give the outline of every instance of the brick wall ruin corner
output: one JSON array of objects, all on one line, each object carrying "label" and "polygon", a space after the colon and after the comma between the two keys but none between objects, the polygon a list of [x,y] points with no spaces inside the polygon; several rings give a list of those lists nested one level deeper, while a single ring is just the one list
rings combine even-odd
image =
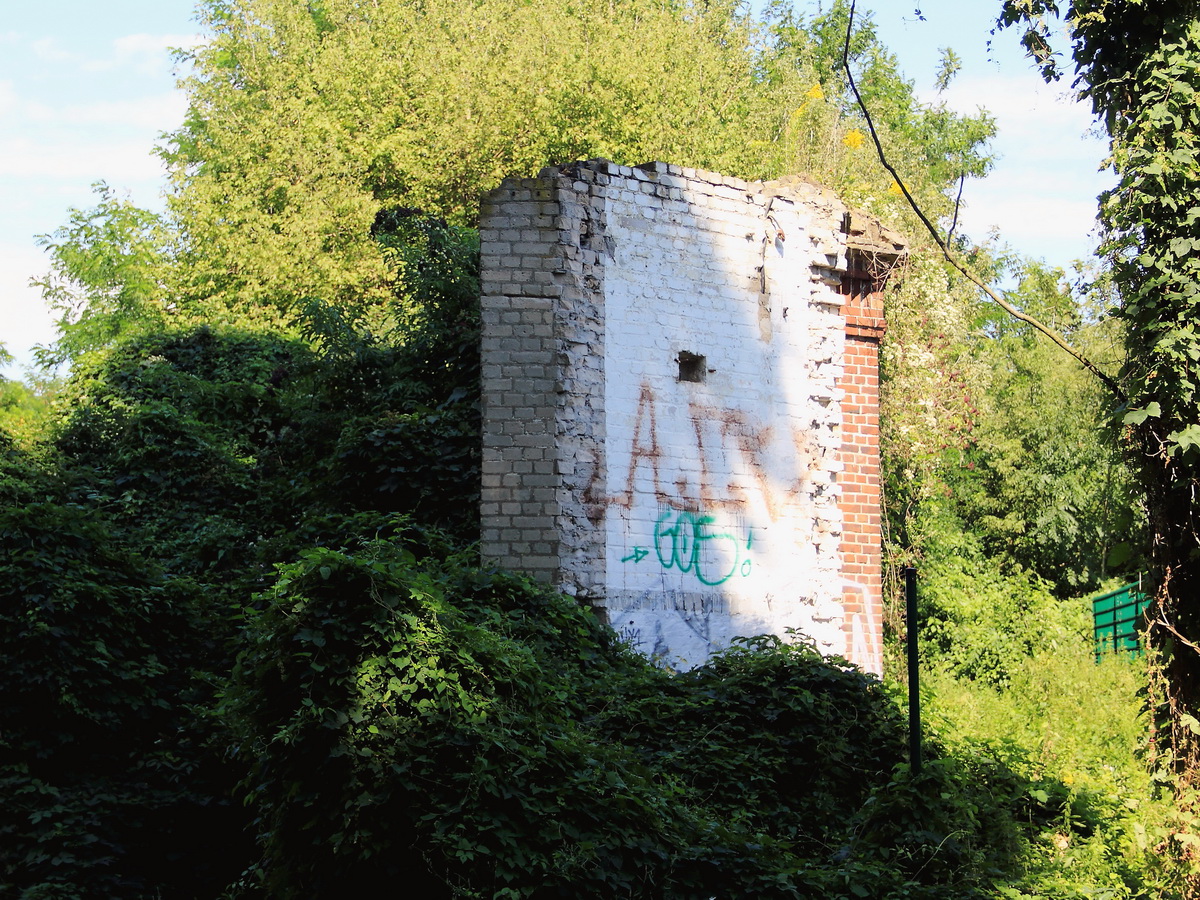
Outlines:
[{"label": "brick wall ruin corner", "polygon": [[612,624],[637,648],[677,666],[695,665],[737,635],[800,628],[821,647],[878,671],[880,654],[877,349],[883,326],[878,284],[861,282],[862,272],[902,253],[902,243],[881,225],[847,209],[829,191],[800,178],[760,185],[659,163],[633,168],[595,161],[543,170],[537,178],[507,180],[486,198],[482,214],[483,414],[482,554],[487,560],[538,578],[603,608]]}]

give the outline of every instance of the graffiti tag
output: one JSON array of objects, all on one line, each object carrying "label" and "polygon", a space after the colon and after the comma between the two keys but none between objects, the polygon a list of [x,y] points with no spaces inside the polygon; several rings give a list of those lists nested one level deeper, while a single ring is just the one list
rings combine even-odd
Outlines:
[{"label": "graffiti tag", "polygon": [[[741,541],[734,535],[727,532],[711,530],[716,520],[711,516],[686,511],[668,510],[661,514],[655,524],[654,541],[657,558],[662,568],[691,574],[703,584],[710,586],[722,585],[736,574],[747,577],[752,569],[752,561],[748,558],[743,559]],[[752,535],[746,540],[746,550],[751,549]],[[635,548],[635,556],[642,549]]]}]

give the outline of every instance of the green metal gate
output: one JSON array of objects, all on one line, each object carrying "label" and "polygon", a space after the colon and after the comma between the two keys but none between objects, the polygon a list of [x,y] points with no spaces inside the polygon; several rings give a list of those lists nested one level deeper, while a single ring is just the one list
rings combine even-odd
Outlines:
[{"label": "green metal gate", "polygon": [[1148,599],[1144,593],[1140,580],[1092,598],[1094,622],[1094,632],[1096,651],[1098,658],[1103,652],[1120,651],[1131,652],[1138,655],[1142,652],[1139,633]]}]

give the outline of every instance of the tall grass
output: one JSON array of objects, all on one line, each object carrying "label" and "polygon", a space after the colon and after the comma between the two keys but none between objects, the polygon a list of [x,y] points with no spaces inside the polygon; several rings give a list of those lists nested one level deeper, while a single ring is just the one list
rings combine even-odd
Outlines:
[{"label": "tall grass", "polygon": [[[1185,820],[1148,772],[1144,761],[1150,733],[1142,702],[1148,674],[1146,661],[1127,654],[1108,654],[1097,660],[1091,639],[1086,600],[1056,601],[1036,583],[1020,577],[986,574],[970,585],[957,566],[932,574],[925,616],[945,653],[929,652],[921,678],[926,733],[955,757],[985,756],[997,760],[1028,781],[1029,806],[1024,827],[1027,839],[1020,873],[1006,873],[997,889],[999,898],[1070,898],[1170,898],[1191,896],[1186,885],[1198,870],[1191,856],[1194,824]],[[1000,678],[979,670],[979,650],[962,644],[981,641],[1006,650]]]}]

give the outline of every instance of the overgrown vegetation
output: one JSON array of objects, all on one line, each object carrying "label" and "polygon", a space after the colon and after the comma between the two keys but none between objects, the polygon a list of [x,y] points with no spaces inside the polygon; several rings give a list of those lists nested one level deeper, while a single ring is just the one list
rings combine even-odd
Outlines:
[{"label": "overgrown vegetation", "polygon": [[[266,393],[280,361],[304,361],[303,348],[208,330],[140,347],[126,347],[85,403],[40,465],[10,446],[6,452],[5,605],[5,784],[3,885],[18,896],[330,896],[402,883],[425,896],[584,896],[609,890],[636,897],[987,897],[1000,883],[1039,884],[1042,850],[1058,833],[1079,841],[1128,826],[1125,800],[1145,796],[1126,783],[1113,803],[1079,797],[1029,744],[927,750],[926,771],[914,779],[905,764],[905,727],[894,700],[877,680],[771,638],[750,641],[695,672],[672,676],[633,656],[584,609],[511,576],[474,568],[453,548],[461,542],[408,515],[337,504],[318,476],[298,498],[294,467],[280,465],[270,427],[246,429],[263,443],[229,450],[246,420],[205,423],[203,409],[220,372],[239,371],[243,394]],[[1048,870],[1083,886],[1114,871],[1129,882],[1124,896],[1154,896],[1136,853],[1081,865],[1059,859]],[[310,389],[329,379],[277,388],[274,400],[301,447],[329,425]],[[1020,683],[1040,634],[1005,655],[1007,687]],[[951,631],[979,613],[951,608],[961,591],[929,598]],[[102,441],[82,439],[117,410],[130,415]],[[1091,651],[1067,624],[1058,636],[1064,651]],[[964,662],[947,694],[972,674]],[[1038,612],[1059,609],[1042,593]]]},{"label": "overgrown vegetation", "polygon": [[[920,246],[890,302],[884,434],[891,561],[920,565],[927,721],[924,770],[910,772],[897,690],[799,645],[752,638],[692,673],[667,673],[630,654],[588,611],[514,576],[473,565],[478,500],[477,197],[502,176],[596,155],[631,164],[657,157],[758,178],[805,170],[909,233],[899,192],[871,157],[839,71],[846,5],[807,19],[778,2],[758,24],[730,3],[628,3],[601,10],[486,0],[476,4],[273,0],[203,0],[211,41],[193,53],[189,118],[163,150],[175,178],[165,216],[134,209],[100,185],[97,205],[45,240],[53,263],[43,288],[60,313],[61,342],[46,355],[73,367],[53,406],[21,385],[0,384],[0,893],[23,898],[320,897],[400,889],[426,897],[1168,898],[1185,896],[1198,828],[1156,791],[1172,773],[1146,771],[1141,662],[1094,658],[1081,594],[1138,569],[1140,516],[1126,471],[1098,435],[1104,411],[1094,386],[1022,329],[997,318]],[[933,213],[950,212],[958,178],[986,174],[991,121],[921,104],[867,21],[851,33],[852,62],[914,189]],[[1014,300],[1117,363],[1112,324],[1055,270],[1026,262]],[[961,238],[963,249],[996,274],[1008,261]]]},{"label": "overgrown vegetation", "polygon": [[[1163,661],[1154,706],[1165,752],[1177,773],[1179,802],[1194,810],[1200,778],[1200,744],[1194,724],[1200,707],[1200,606],[1195,602],[1200,544],[1193,524],[1196,488],[1200,480],[1200,399],[1195,370],[1200,356],[1200,337],[1196,330],[1200,266],[1198,259],[1200,207],[1196,206],[1198,162],[1196,93],[1200,83],[1200,13],[1194,3],[1131,0],[1073,0],[1062,14],[1070,24],[1070,53],[1077,87],[1106,127],[1118,186],[1101,197],[1100,216],[1106,239],[1102,250],[1112,267],[1112,279],[1119,301],[1112,314],[1123,327],[1125,350],[1118,393],[1125,446],[1147,504],[1155,588],[1147,635]],[[1024,41],[1047,80],[1061,76],[1060,56],[1052,45],[1049,22],[1060,11],[1057,2],[1005,0],[1000,23],[1022,28]]]}]

